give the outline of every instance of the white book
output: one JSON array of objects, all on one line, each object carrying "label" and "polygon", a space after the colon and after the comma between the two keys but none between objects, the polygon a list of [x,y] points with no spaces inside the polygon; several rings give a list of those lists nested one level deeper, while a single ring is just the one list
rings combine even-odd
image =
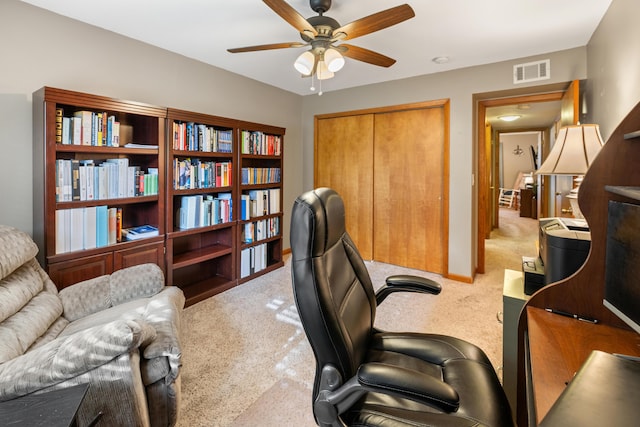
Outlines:
[{"label": "white book", "polygon": [[196,208],[196,196],[185,196],[181,198],[180,221],[180,228],[184,229],[195,228]]},{"label": "white book", "polygon": [[71,160],[64,160],[63,183],[63,196],[62,201],[72,201],[72,173]]},{"label": "white book", "polygon": [[81,127],[80,136],[81,145],[92,145],[92,133],[93,119],[93,115],[91,111],[78,111],[73,115],[80,120],[80,129]]},{"label": "white book", "polygon": [[66,242],[67,232],[65,218],[65,212],[68,210],[56,210],[55,213],[55,253],[59,254],[63,253],[67,251],[66,246]]},{"label": "white book", "polygon": [[70,238],[70,251],[75,251],[82,250],[84,245],[84,208],[76,208],[70,210],[71,214],[69,234]]},{"label": "white book", "polygon": [[108,166],[104,165],[97,166],[96,172],[98,176],[98,180],[97,199],[100,200],[108,199],[109,194],[108,192],[109,184],[108,175],[109,177],[108,170]]},{"label": "white book", "polygon": [[79,117],[72,117],[71,120],[70,132],[71,144],[74,145],[82,145],[82,141],[81,137],[82,133],[82,119]]},{"label": "white book", "polygon": [[95,166],[93,163],[89,163],[85,166],[86,168],[86,200],[95,200]]},{"label": "white book", "polygon": [[62,144],[66,145],[70,145],[71,143],[71,118],[67,117],[63,117],[62,120]]},{"label": "white book", "polygon": [[129,166],[127,169],[127,177],[126,181],[127,185],[127,197],[132,197],[136,196],[135,191],[136,184],[137,172],[140,168],[135,166]]},{"label": "white book", "polygon": [[275,214],[280,212],[280,189],[269,189],[269,213],[271,214]]},{"label": "white book", "polygon": [[84,234],[83,232],[84,249],[92,249],[96,247],[96,207],[95,206],[91,207],[85,207],[83,210],[83,222]]},{"label": "white book", "polygon": [[57,159],[56,162],[56,201],[59,202],[65,201],[64,198],[64,186],[65,160],[61,159]]},{"label": "white book", "polygon": [[248,277],[251,273],[250,251],[250,248],[245,249],[241,250],[241,278]]},{"label": "white book", "polygon": [[87,181],[86,166],[80,165],[79,168],[79,176],[80,196],[80,200],[82,201],[86,201],[87,199]]}]

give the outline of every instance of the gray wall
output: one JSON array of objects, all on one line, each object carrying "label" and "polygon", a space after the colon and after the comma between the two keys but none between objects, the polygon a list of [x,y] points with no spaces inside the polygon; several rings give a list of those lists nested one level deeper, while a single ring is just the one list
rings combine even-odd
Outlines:
[{"label": "gray wall", "polygon": [[[0,171],[0,224],[10,225],[31,233],[32,229],[32,165],[31,94],[43,86],[49,86],[193,111],[278,126],[286,128],[284,155],[284,204],[287,208],[301,191],[301,117],[302,97],[107,31],[66,18],[15,0],[1,0],[0,5],[0,156],[4,161]],[[286,214],[283,226],[286,247],[288,247],[289,216]],[[264,108],[266,99],[270,108]]]},{"label": "gray wall", "polygon": [[640,16],[640,2],[636,0],[614,0],[602,21],[589,42],[587,49],[588,58],[587,65],[588,76],[586,93],[590,110],[588,114],[589,121],[599,124],[602,135],[605,141],[631,109],[640,101],[640,26],[637,21]]}]

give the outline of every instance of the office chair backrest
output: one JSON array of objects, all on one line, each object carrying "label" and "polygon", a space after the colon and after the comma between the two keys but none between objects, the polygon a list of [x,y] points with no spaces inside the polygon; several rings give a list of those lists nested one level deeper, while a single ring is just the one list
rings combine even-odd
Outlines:
[{"label": "office chair backrest", "polygon": [[294,295],[302,323],[316,358],[316,373],[313,397],[314,401],[317,394],[320,371],[325,364],[333,364],[340,372],[344,380],[352,377],[363,359],[372,332],[376,306],[374,290],[366,267],[356,247],[346,231],[344,205],[340,196],[332,189],[320,188],[300,195],[293,206],[290,235],[292,255],[292,271]]}]

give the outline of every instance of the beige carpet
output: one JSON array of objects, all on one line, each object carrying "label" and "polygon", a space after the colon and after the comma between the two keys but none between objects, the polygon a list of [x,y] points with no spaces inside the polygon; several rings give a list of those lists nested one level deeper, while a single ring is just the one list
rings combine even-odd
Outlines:
[{"label": "beige carpet", "polygon": [[[293,300],[290,276],[290,265],[287,260],[285,267],[187,308],[183,318],[183,343],[182,398],[178,427],[210,426],[214,427],[285,426],[310,427],[315,425],[311,410],[311,393],[315,364],[313,355],[302,330]],[[521,256],[532,256],[536,254],[537,220],[519,217],[516,210],[503,209],[501,213],[501,228],[492,232],[491,239],[486,241],[486,274],[476,276],[475,284],[466,284],[441,278],[436,275],[386,264],[367,262],[374,286],[379,286],[390,274],[421,274],[438,280],[444,285],[440,296],[408,294],[395,294],[388,298],[378,310],[377,326],[383,329],[441,333],[456,336],[475,343],[485,350],[499,374],[502,355],[502,327],[497,318],[502,309],[502,291],[504,268],[520,270]]]}]

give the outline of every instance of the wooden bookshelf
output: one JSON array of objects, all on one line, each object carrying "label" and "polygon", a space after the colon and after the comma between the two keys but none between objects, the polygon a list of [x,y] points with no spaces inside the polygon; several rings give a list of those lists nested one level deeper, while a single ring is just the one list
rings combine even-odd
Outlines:
[{"label": "wooden bookshelf", "polygon": [[[283,248],[282,236],[283,216],[283,159],[284,129],[275,127],[244,122],[239,124],[239,202],[242,203],[242,197],[251,199],[245,207],[247,214],[239,219],[237,235],[239,254],[237,273],[240,284],[284,265],[282,254]],[[262,196],[262,203],[258,200]]]},{"label": "wooden bookshelf", "polygon": [[[236,255],[235,233],[236,223],[234,216],[236,176],[236,153],[235,120],[169,108],[167,122],[168,148],[167,165],[167,274],[169,282],[183,289],[189,305],[233,287],[237,282],[235,271]],[[226,203],[232,215],[224,214],[220,203]],[[221,201],[222,194],[230,196],[230,200]],[[198,212],[191,211],[193,205]]]},{"label": "wooden bookshelf", "polygon": [[[45,87],[33,94],[34,132],[33,168],[34,172],[34,239],[40,248],[39,259],[58,288],[109,273],[128,266],[149,262],[157,263],[164,271],[167,284],[178,286],[183,290],[189,305],[282,266],[282,233],[283,213],[282,196],[283,142],[285,129],[267,125],[53,88]],[[90,182],[80,179],[82,165],[84,177],[89,162],[93,173],[107,161],[125,168],[134,167],[155,177],[147,185],[135,180],[136,169],[132,169],[127,177],[140,184],[128,186],[122,193],[88,197],[89,190],[79,194],[70,183],[58,180],[61,176],[78,177],[78,182]],[[82,223],[93,223],[91,215],[94,210],[103,214],[111,208],[110,213],[119,212],[123,229],[149,225],[158,228],[157,236],[131,241],[113,241],[105,245],[85,244],[86,237],[95,235],[93,228],[88,230]],[[76,112],[87,112],[92,124],[90,146],[79,139],[60,135],[61,122],[74,123]],[[272,201],[268,211],[241,220],[241,196],[257,193],[270,195]],[[241,257],[244,251],[259,252],[263,264],[241,276]],[[264,137],[266,142],[258,148],[242,153],[242,132]],[[244,235],[247,224],[254,224],[266,233],[247,242]],[[119,139],[106,132],[99,120],[117,123],[120,128]],[[74,234],[78,229],[83,233],[82,247],[71,247],[65,236]],[[243,168],[250,171],[253,181],[242,184]],[[96,133],[103,129],[104,138]]]},{"label": "wooden bookshelf", "polygon": [[[33,164],[34,181],[33,206],[33,235],[39,249],[38,259],[59,289],[76,282],[109,273],[124,267],[152,261],[164,269],[164,174],[165,109],[161,107],[48,87],[44,87],[33,94],[34,131]],[[96,230],[104,221],[93,219],[94,212],[104,212],[107,207],[121,212],[122,228],[150,225],[158,228],[158,236],[132,241],[94,242]],[[145,174],[155,169],[154,185],[149,184],[146,193],[139,187],[134,187],[134,180],[146,178],[134,175],[133,168],[118,181],[128,181],[115,192],[99,194],[98,188],[90,189],[89,181],[107,161],[116,162],[126,158],[121,170],[136,167]],[[69,137],[62,141],[62,123],[68,124],[78,111],[91,111],[95,120],[89,128],[94,135],[90,145],[84,145],[83,141]],[[118,146],[110,146],[114,139],[108,139],[106,119],[111,116],[120,126]],[[57,181],[60,176],[70,176],[72,189],[71,197],[62,181]],[[65,164],[82,164],[86,170],[68,173]],[[65,230],[65,235],[73,235],[74,245],[64,239],[61,230]],[[124,147],[128,143],[137,143],[135,148]],[[72,212],[74,216],[64,217]]]}]

